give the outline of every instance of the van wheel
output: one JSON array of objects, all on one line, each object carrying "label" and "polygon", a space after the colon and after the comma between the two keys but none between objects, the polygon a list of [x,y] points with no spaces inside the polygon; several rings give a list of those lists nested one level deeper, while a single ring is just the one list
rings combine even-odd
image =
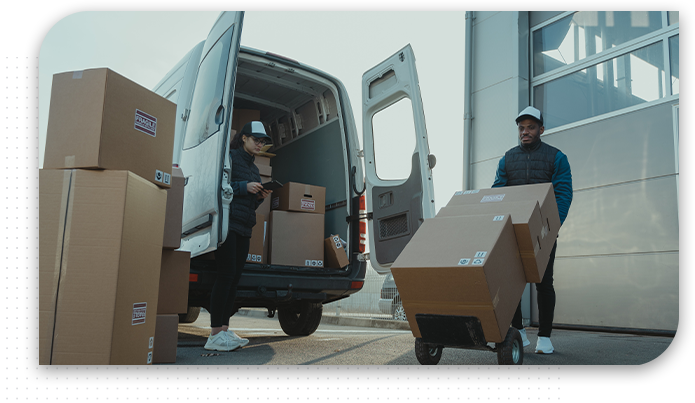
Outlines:
[{"label": "van wheel", "polygon": [[192,323],[196,321],[199,316],[201,309],[201,307],[188,307],[187,312],[188,313],[182,314],[178,314],[179,316],[179,323]]},{"label": "van wheel", "polygon": [[320,303],[313,303],[301,301],[288,306],[278,308],[278,319],[283,330],[288,336],[307,336],[315,332],[319,325],[322,317],[322,311],[323,305]]}]

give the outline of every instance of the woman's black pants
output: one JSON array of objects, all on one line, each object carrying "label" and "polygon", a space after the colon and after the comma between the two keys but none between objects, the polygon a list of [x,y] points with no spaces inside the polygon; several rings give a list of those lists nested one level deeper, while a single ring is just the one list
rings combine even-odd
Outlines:
[{"label": "woman's black pants", "polygon": [[215,255],[217,270],[215,281],[212,290],[210,306],[211,327],[216,327],[227,326],[232,315],[237,288],[248,253],[250,242],[250,238],[239,235],[233,231],[229,231],[226,241],[216,250]]}]

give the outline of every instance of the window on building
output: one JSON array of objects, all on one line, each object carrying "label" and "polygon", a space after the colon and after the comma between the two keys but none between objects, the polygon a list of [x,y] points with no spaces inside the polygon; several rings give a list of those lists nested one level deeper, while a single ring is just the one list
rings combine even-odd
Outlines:
[{"label": "window on building", "polygon": [[669,54],[670,62],[671,80],[672,94],[679,94],[679,35],[669,38]]},{"label": "window on building", "polygon": [[582,11],[570,15],[533,32],[533,75],[537,76],[561,67],[571,64],[662,28],[661,12],[635,11]]},{"label": "window on building", "polygon": [[647,102],[653,101],[664,97],[666,92],[666,73],[664,69],[664,59],[662,42],[658,42],[631,52],[534,87],[534,105],[543,111],[545,128],[548,129]]},{"label": "window on building", "polygon": [[679,43],[678,26],[673,24],[678,21],[678,12],[627,12],[592,12],[585,11],[561,14],[533,28],[531,35],[532,73],[531,86],[532,104],[544,111],[545,127],[549,129],[648,103],[652,103],[679,94]]}]

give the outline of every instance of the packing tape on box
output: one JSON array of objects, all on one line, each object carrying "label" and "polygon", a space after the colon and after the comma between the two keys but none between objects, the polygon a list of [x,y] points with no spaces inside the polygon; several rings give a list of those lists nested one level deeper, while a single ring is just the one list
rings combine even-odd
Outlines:
[{"label": "packing tape on box", "polygon": [[307,197],[313,197],[311,190],[311,185],[305,185],[304,196]]}]

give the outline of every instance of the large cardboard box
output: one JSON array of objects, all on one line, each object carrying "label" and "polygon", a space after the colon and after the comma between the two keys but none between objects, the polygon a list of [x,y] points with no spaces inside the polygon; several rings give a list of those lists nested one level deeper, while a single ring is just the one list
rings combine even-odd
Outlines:
[{"label": "large cardboard box", "polygon": [[324,262],[326,267],[338,269],[342,268],[348,265],[349,261],[345,247],[339,235],[332,235],[324,240]]},{"label": "large cardboard box", "polygon": [[[545,271],[550,254],[559,232],[560,226],[560,220],[552,183],[538,184],[463,191],[456,192],[449,202],[446,207],[459,206],[466,206],[470,208],[470,214],[487,213],[500,214],[517,212],[511,216],[514,224],[535,221],[532,210],[534,206],[534,201],[538,202],[542,224],[539,231],[537,227],[529,228],[531,232],[531,243],[536,238],[538,252],[535,245],[533,246],[535,259],[531,258],[530,247],[524,247],[521,252],[528,269],[526,270],[528,282],[539,283]],[[520,241],[524,244],[528,240],[522,236]],[[527,207],[523,207],[523,202],[527,202]],[[450,209],[448,214],[455,211]],[[465,211],[462,208],[456,211]]]},{"label": "large cardboard box", "polygon": [[526,282],[510,216],[481,215],[477,216],[460,216],[427,219],[421,226],[391,268],[411,329],[415,337],[422,337],[415,318],[417,313],[477,317],[480,321],[486,342],[503,342],[523,292]]},{"label": "large cardboard box", "polygon": [[240,131],[246,123],[253,121],[260,121],[260,110],[242,109],[234,108],[232,115],[232,121],[231,125],[233,130]]},{"label": "large cardboard box", "polygon": [[252,263],[266,263],[266,249],[267,222],[266,217],[262,214],[256,212],[256,224],[252,229],[252,233],[248,255],[246,261]]},{"label": "large cardboard box", "polygon": [[281,189],[274,190],[271,196],[271,210],[292,211],[299,212],[325,214],[325,188],[320,186],[315,186],[293,182],[286,182]]},{"label": "large cardboard box", "polygon": [[157,314],[173,314],[186,313],[188,306],[189,277],[190,273],[190,252],[170,250],[165,248],[162,253],[157,310]]},{"label": "large cardboard box", "polygon": [[270,213],[269,250],[269,262],[274,265],[282,265],[302,267],[323,267],[324,253],[324,214],[309,214],[275,210]]},{"label": "large cardboard box", "polygon": [[178,249],[180,245],[182,229],[182,219],[184,195],[185,178],[181,169],[173,166],[172,171],[171,187],[167,191],[167,199],[164,234],[163,244],[163,248],[168,249]]},{"label": "large cardboard box", "polygon": [[114,170],[128,170],[162,187],[169,188],[171,180],[176,104],[106,68],[100,68],[56,74],[53,76],[43,169],[88,168]]},{"label": "large cardboard box", "polygon": [[159,284],[166,191],[128,171],[68,170],[42,170],[40,174],[40,259],[39,263],[40,285],[39,317],[40,363],[58,365],[151,364]]},{"label": "large cardboard box", "polygon": [[161,363],[176,363],[176,356],[178,337],[178,323],[179,319],[178,315],[168,314],[163,315],[159,314],[156,317],[156,322],[154,346],[153,361],[154,364]]},{"label": "large cardboard box", "polygon": [[550,236],[547,223],[543,219],[538,202],[534,200],[502,203],[483,203],[468,205],[460,205],[448,206],[441,209],[436,217],[445,217],[488,214],[510,214],[514,228],[516,238],[526,277],[526,282],[537,283],[541,281],[546,270],[553,245],[547,241]]}]

